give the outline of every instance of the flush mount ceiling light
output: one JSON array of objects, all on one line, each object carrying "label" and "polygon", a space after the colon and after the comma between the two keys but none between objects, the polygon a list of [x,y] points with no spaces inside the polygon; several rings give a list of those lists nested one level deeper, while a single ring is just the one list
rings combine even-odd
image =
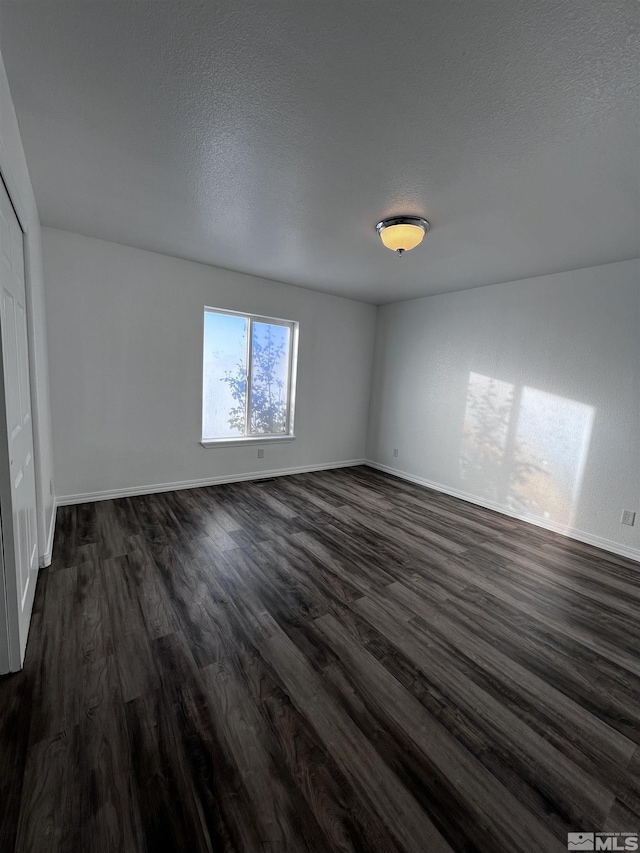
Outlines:
[{"label": "flush mount ceiling light", "polygon": [[400,255],[418,246],[430,228],[430,223],[424,218],[412,216],[400,216],[382,220],[376,226],[376,230],[384,246]]}]

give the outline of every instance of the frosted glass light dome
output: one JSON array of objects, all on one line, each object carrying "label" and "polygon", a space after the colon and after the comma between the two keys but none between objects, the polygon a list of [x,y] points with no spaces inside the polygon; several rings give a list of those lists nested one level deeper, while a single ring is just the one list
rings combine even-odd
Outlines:
[{"label": "frosted glass light dome", "polygon": [[430,226],[426,219],[418,217],[396,217],[383,220],[376,225],[376,229],[385,247],[400,254],[411,250],[421,243]]}]

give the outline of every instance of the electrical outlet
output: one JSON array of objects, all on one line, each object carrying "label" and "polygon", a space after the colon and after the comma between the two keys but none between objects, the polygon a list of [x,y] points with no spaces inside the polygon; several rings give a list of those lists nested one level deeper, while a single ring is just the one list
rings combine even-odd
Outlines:
[{"label": "electrical outlet", "polygon": [[262,448],[258,448],[258,458],[264,458],[264,449]]},{"label": "electrical outlet", "polygon": [[623,510],[621,519],[621,523],[630,526],[634,526],[635,522],[636,512],[628,510]]},{"label": "electrical outlet", "polygon": [[397,449],[393,449],[393,455],[394,457],[398,457],[399,453],[398,449],[396,448]]}]

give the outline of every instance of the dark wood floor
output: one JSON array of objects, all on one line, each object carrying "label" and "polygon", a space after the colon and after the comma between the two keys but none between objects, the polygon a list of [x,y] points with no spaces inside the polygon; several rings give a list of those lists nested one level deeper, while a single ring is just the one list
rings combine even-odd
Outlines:
[{"label": "dark wood floor", "polygon": [[60,508],[53,565],[40,573],[25,670],[0,680],[0,850],[5,851],[217,851],[482,851],[488,853],[565,851],[567,831],[640,830],[640,576],[637,564],[363,467]]}]

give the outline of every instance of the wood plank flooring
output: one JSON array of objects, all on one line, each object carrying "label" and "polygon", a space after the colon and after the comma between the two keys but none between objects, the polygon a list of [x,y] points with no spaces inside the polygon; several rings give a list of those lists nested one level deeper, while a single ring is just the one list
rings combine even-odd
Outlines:
[{"label": "wood plank flooring", "polygon": [[640,565],[460,501],[361,467],[59,508],[52,567],[40,573],[25,670],[0,680],[0,851],[96,851],[378,851],[546,853],[567,850],[567,831],[640,831]]}]

